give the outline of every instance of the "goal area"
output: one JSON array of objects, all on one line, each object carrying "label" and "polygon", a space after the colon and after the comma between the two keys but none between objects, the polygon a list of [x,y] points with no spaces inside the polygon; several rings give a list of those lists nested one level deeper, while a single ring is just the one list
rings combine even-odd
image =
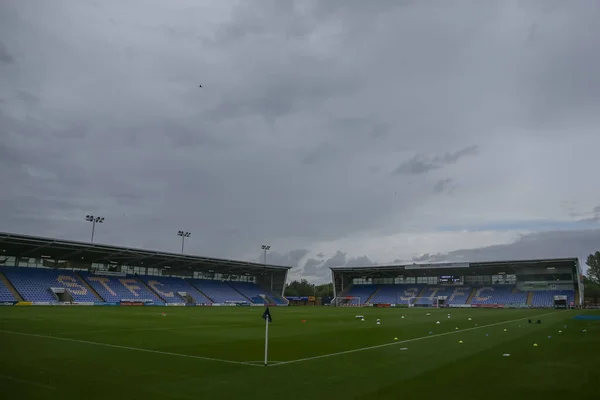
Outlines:
[{"label": "goal area", "polygon": [[360,297],[346,296],[341,296],[343,297],[337,297],[333,299],[333,305],[337,307],[358,307],[362,305],[360,299]]}]

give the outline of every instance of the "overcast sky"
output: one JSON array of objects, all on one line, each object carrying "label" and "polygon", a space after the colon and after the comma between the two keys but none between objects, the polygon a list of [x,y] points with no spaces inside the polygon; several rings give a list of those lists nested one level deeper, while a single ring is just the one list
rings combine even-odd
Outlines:
[{"label": "overcast sky", "polygon": [[85,1],[4,0],[0,2],[0,231],[89,241],[92,226],[83,219],[87,213],[107,218],[96,230],[96,242],[178,252],[177,230],[190,230],[186,253],[258,261],[261,243],[273,245],[268,262],[295,265],[293,276],[320,282],[329,277],[328,265],[387,263],[395,260],[494,259],[566,256],[583,257],[600,247],[600,187],[598,183],[600,132],[600,4],[597,0],[545,1],[324,0],[320,1],[257,0],[244,2],[187,0]]}]

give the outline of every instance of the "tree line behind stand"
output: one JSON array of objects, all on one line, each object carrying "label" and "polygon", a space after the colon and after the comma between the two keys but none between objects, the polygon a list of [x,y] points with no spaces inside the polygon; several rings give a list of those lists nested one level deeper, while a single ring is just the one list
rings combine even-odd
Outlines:
[{"label": "tree line behind stand", "polygon": [[333,284],[329,283],[320,285],[316,285],[312,284],[306,280],[304,279],[299,281],[295,280],[287,284],[285,291],[285,296],[296,297],[312,296],[319,297],[328,297],[333,296]]},{"label": "tree line behind stand", "polygon": [[583,276],[584,287],[584,296],[587,301],[593,304],[600,304],[600,251],[598,251],[593,254],[588,255],[586,263],[588,267],[587,274]]}]

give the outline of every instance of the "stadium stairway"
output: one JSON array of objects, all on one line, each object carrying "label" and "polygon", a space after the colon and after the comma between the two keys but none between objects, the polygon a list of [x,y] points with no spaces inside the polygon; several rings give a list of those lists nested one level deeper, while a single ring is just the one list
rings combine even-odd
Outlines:
[{"label": "stadium stairway", "polygon": [[229,286],[238,293],[242,296],[249,301],[250,304],[255,304],[256,302],[254,301],[239,290],[233,286],[230,282],[226,282],[227,285]]},{"label": "stadium stairway", "polygon": [[533,304],[534,292],[530,291],[531,292],[528,292],[526,304],[530,306]]},{"label": "stadium stairway", "polygon": [[192,285],[193,287],[205,297],[212,303],[214,303],[216,302],[203,291],[198,287],[196,285]]},{"label": "stadium stairway", "polygon": [[267,303],[268,304],[275,304],[275,302],[269,295],[265,295],[265,300]]},{"label": "stadium stairway", "polygon": [[417,304],[418,301],[421,297],[427,290],[427,286],[424,286],[420,291],[413,301],[413,304]]},{"label": "stadium stairway", "polygon": [[473,288],[472,287],[471,292],[465,304],[471,304],[472,300],[474,297],[477,291],[477,288]]},{"label": "stadium stairway", "polygon": [[13,285],[7,278],[2,271],[1,273],[0,271],[0,280],[13,296],[17,301],[21,301],[25,300],[23,298]]},{"label": "stadium stairway", "polygon": [[74,271],[76,276],[77,276],[82,283],[82,285],[86,287],[97,299],[100,302],[104,302],[105,300],[100,296],[96,290],[92,288],[89,284],[78,272]]},{"label": "stadium stairway", "polygon": [[364,304],[368,304],[379,291],[380,289],[379,285],[376,290],[370,295],[364,303]]},{"label": "stadium stairway", "polygon": [[151,287],[142,279],[140,279],[137,277],[136,276],[136,280],[140,283],[147,289],[152,293],[156,295],[160,300],[166,303],[168,302],[158,293]]}]

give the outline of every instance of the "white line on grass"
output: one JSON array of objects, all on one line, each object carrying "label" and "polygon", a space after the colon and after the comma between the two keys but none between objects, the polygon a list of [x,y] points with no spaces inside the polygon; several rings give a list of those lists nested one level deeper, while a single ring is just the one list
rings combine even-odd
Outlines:
[{"label": "white line on grass", "polygon": [[68,338],[28,333],[3,330],[0,331],[2,333],[33,337],[66,341],[91,345],[101,346],[120,349],[127,350],[151,353],[165,355],[196,359],[217,362],[232,364],[252,366],[256,367],[258,365],[245,362],[212,358],[178,353],[167,352],[133,347],[104,343]]},{"label": "white line on grass", "polygon": [[23,384],[36,386],[48,389],[56,390],[56,387],[29,380],[18,378],[11,376],[0,374],[0,379],[4,379],[9,380],[20,383],[24,383]]},{"label": "white line on grass", "polygon": [[270,366],[278,366],[295,363],[331,357],[341,355],[348,354],[370,350],[387,347],[412,342],[429,339],[473,330],[490,327],[523,320],[537,318],[548,315],[558,313],[556,312],[553,312],[532,316],[506,321],[499,322],[481,326],[452,331],[439,334],[431,335],[420,337],[378,345],[345,351],[310,357],[281,362]]},{"label": "white line on grass", "polygon": [[61,332],[61,335],[72,335],[87,334],[110,333],[128,333],[150,331],[159,331],[182,330],[200,328],[213,328],[244,327],[247,325],[236,324],[238,325],[209,325],[203,324],[205,325],[180,326],[158,327],[139,328],[123,329],[105,330],[107,329],[99,330],[73,331],[69,331]]}]

